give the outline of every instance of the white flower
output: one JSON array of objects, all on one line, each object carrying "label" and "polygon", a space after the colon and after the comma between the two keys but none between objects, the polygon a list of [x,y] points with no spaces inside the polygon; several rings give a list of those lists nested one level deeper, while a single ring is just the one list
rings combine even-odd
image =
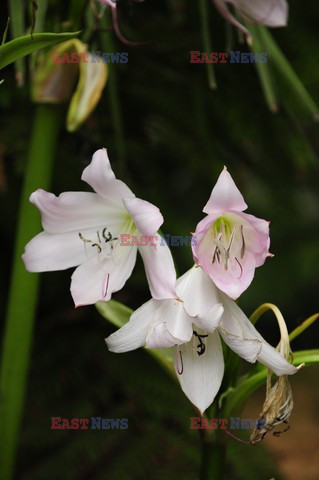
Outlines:
[{"label": "white flower", "polygon": [[282,27],[287,25],[288,19],[288,5],[286,0],[212,0],[220,13],[228,22],[236,27],[244,33],[249,38],[250,35],[248,30],[232,15],[228,8],[227,4],[233,5],[238,15],[248,22],[259,23],[271,27]]},{"label": "white flower", "polygon": [[247,361],[253,363],[258,360],[279,375],[292,374],[298,371],[278,351],[265,341],[235,302],[217,289],[208,275],[196,265],[177,280],[176,297],[159,300],[151,299],[133,313],[128,323],[107,338],[106,342],[110,351],[120,353],[132,350],[144,346],[148,348],[162,348],[176,346],[176,351],[174,364],[181,387],[188,398],[203,413],[213,401],[220,387],[224,371],[224,363],[220,336],[231,349]]},{"label": "white flower", "polygon": [[58,197],[41,189],[31,194],[30,201],[38,207],[41,213],[44,231],[31,240],[26,246],[23,260],[28,271],[36,272],[62,270],[78,266],[72,275],[71,292],[76,306],[96,303],[101,300],[108,301],[113,292],[120,290],[132,273],[136,260],[137,248],[143,259],[151,293],[154,298],[161,299],[174,294],[175,284],[174,265],[167,245],[125,246],[120,244],[120,234],[141,235],[154,235],[163,222],[163,218],[158,208],[147,201],[136,198],[126,184],[115,178],[105,149],[100,149],[93,156],[92,162],[83,170],[82,179],[97,192],[65,192]]}]

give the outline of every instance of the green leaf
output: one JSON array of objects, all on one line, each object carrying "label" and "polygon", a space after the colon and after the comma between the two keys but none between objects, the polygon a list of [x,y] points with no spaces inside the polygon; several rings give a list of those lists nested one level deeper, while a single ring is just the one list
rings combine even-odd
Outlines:
[{"label": "green leaf", "polygon": [[96,307],[99,313],[106,319],[112,323],[116,326],[120,328],[126,323],[127,323],[130,317],[133,312],[133,310],[125,305],[119,302],[114,300],[109,300],[111,301],[105,302],[101,301],[96,303]]},{"label": "green leaf", "polygon": [[[271,69],[271,65],[268,63],[263,63],[257,62],[255,65],[260,81],[264,96],[270,110],[270,111],[274,113],[278,111],[278,102],[276,93],[275,88],[274,81]],[[262,53],[266,50],[263,45],[259,38],[258,32],[254,27],[254,25],[250,25],[250,30],[253,35],[253,51],[258,53]]]},{"label": "green leaf", "polygon": [[319,313],[316,313],[305,320],[302,324],[297,327],[290,333],[289,338],[290,341],[294,340],[297,337],[313,324],[319,317]]},{"label": "green leaf", "polygon": [[56,44],[70,39],[80,34],[79,30],[78,32],[69,32],[57,34],[55,33],[44,33],[34,34],[33,36],[29,35],[23,36],[10,41],[1,46],[0,47],[0,69],[14,62],[19,58],[26,56],[33,52],[46,47],[51,47]]},{"label": "green leaf", "polygon": [[[96,303],[96,307],[100,314],[106,319],[112,323],[116,326],[120,328],[128,321],[130,317],[133,312],[133,310],[123,304],[115,300],[111,300],[107,302],[100,302]],[[176,380],[176,376],[173,364],[173,348],[165,349],[151,349],[145,348],[146,352],[153,356],[169,374],[171,376]]]},{"label": "green leaf", "polygon": [[314,120],[318,121],[319,115],[319,108],[312,98],[285,56],[276,43],[268,29],[260,25],[257,25],[254,30],[258,32],[258,37],[265,48],[277,69],[285,80],[293,93],[300,101],[306,110],[312,114]]}]

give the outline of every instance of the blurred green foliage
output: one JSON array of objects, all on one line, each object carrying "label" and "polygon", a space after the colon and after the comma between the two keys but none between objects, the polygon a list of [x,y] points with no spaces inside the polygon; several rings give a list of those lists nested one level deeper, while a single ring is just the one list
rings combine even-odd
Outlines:
[{"label": "blurred green foliage", "polygon": [[[261,303],[272,302],[280,308],[291,330],[318,309],[319,220],[318,161],[319,144],[318,125],[301,113],[293,95],[279,105],[279,114],[270,113],[266,105],[254,66],[247,64],[216,65],[217,91],[209,91],[205,66],[200,64],[189,65],[189,50],[203,50],[197,2],[181,0],[135,3],[124,0],[118,4],[122,32],[131,40],[150,40],[146,46],[130,47],[120,44],[112,37],[115,51],[129,51],[129,63],[109,66],[115,71],[125,143],[119,151],[111,108],[113,92],[107,86],[99,106],[84,126],[74,134],[61,130],[52,192],[89,189],[80,179],[81,173],[96,149],[106,146],[115,172],[138,196],[159,206],[165,219],[162,231],[176,235],[187,235],[204,215],[201,211],[223,166],[227,166],[249,205],[249,213],[271,220],[271,251],[276,255],[257,271],[254,282],[239,302],[248,315]],[[180,390],[143,351],[118,356],[107,351],[102,339],[114,329],[100,318],[92,306],[74,310],[69,290],[70,271],[43,274],[30,379],[18,460],[18,479],[67,479],[105,478],[116,479],[173,478],[194,479],[199,466],[199,440],[196,433],[189,431],[189,418],[193,410]],[[9,67],[1,73],[5,81],[0,87],[1,126],[0,131],[1,265],[0,286],[1,318],[5,313],[19,200],[34,110],[30,100],[28,78],[23,88],[16,88],[13,68]],[[315,3],[306,5],[294,0],[290,2],[289,27],[272,32],[278,43],[314,99],[319,101],[319,71],[315,40],[318,36],[316,18],[319,8]],[[56,2],[49,3],[46,24],[47,31],[69,31],[81,28],[90,50],[100,50],[106,38],[111,39],[111,31],[91,30],[92,14],[87,1]],[[129,429],[125,431],[50,431],[50,416],[129,418]],[[141,260],[140,260],[125,288],[113,297],[134,308],[150,298]],[[210,24],[215,51],[225,51],[226,35],[224,22],[210,4]],[[191,250],[186,247],[172,247],[178,271],[182,273],[192,265]],[[294,349],[316,348],[319,328],[315,325],[295,341]],[[273,325],[266,320],[257,326],[267,338],[274,342]],[[249,477],[244,461],[238,478],[263,478],[257,475]],[[273,471],[266,461],[264,478],[270,478]],[[248,51],[233,37],[233,47]],[[5,29],[6,15],[2,15],[1,31]],[[280,99],[281,80],[275,76]],[[31,26],[31,13],[27,12],[27,25]],[[231,443],[236,458],[238,446]]]}]

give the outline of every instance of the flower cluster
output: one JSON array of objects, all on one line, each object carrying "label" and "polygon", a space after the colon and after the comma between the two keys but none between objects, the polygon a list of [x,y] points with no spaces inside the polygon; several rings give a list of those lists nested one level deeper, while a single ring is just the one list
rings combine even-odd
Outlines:
[{"label": "flower cluster", "polygon": [[[247,205],[226,168],[222,172],[203,211],[206,215],[198,224],[194,234],[197,240],[192,247],[195,265],[177,280],[172,256],[168,246],[159,243],[160,235],[156,235],[164,220],[158,208],[147,201],[136,198],[130,189],[114,176],[105,148],[94,153],[92,161],[83,171],[82,178],[95,192],[65,192],[58,197],[41,189],[33,193],[29,199],[40,209],[44,230],[27,244],[23,258],[27,270],[35,272],[66,269],[72,267],[77,267],[72,276],[71,291],[76,307],[109,300],[113,292],[120,290],[130,276],[134,267],[138,249],[142,257],[152,298],[133,313],[128,323],[107,338],[106,343],[110,351],[120,353],[143,347],[150,348],[175,348],[175,369],[182,389],[193,404],[202,412],[212,403],[221,385],[224,372],[224,363],[221,339],[237,354],[250,363],[260,361],[279,376],[294,374],[297,370],[279,351],[266,342],[234,301],[251,284],[255,269],[263,264],[269,253],[269,223],[244,212]],[[149,236],[156,239],[155,244],[123,245],[120,240],[122,235]]]}]

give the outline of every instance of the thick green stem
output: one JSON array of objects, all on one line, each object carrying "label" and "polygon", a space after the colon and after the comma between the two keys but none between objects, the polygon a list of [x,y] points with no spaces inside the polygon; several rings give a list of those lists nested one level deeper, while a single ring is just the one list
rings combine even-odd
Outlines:
[{"label": "thick green stem", "polygon": [[[225,458],[226,453],[225,448],[225,444],[221,437],[221,433],[219,430],[215,430],[212,435],[206,435],[203,441],[202,446],[202,456],[200,474],[200,480],[222,480],[223,478]],[[208,429],[207,432],[211,432]]]},{"label": "thick green stem", "polygon": [[39,187],[47,189],[50,185],[53,162],[60,122],[61,112],[60,107],[49,105],[38,105],[36,109],[34,122],[28,156],[17,229],[16,241],[9,297],[1,366],[0,389],[0,433],[1,443],[0,476],[1,480],[8,480],[12,478],[17,443],[23,408],[31,345],[39,281],[39,274],[27,273],[21,258],[25,244],[41,230],[39,215],[35,207],[29,203],[29,197],[32,192]]},{"label": "thick green stem", "polygon": [[[204,429],[199,431],[201,437],[202,447],[202,452],[200,472],[199,480],[223,480],[224,474],[224,468],[226,455],[225,442],[225,434],[219,429]],[[217,398],[215,401],[203,416],[208,422],[212,418],[224,418],[223,408],[218,407],[219,402]]]}]

